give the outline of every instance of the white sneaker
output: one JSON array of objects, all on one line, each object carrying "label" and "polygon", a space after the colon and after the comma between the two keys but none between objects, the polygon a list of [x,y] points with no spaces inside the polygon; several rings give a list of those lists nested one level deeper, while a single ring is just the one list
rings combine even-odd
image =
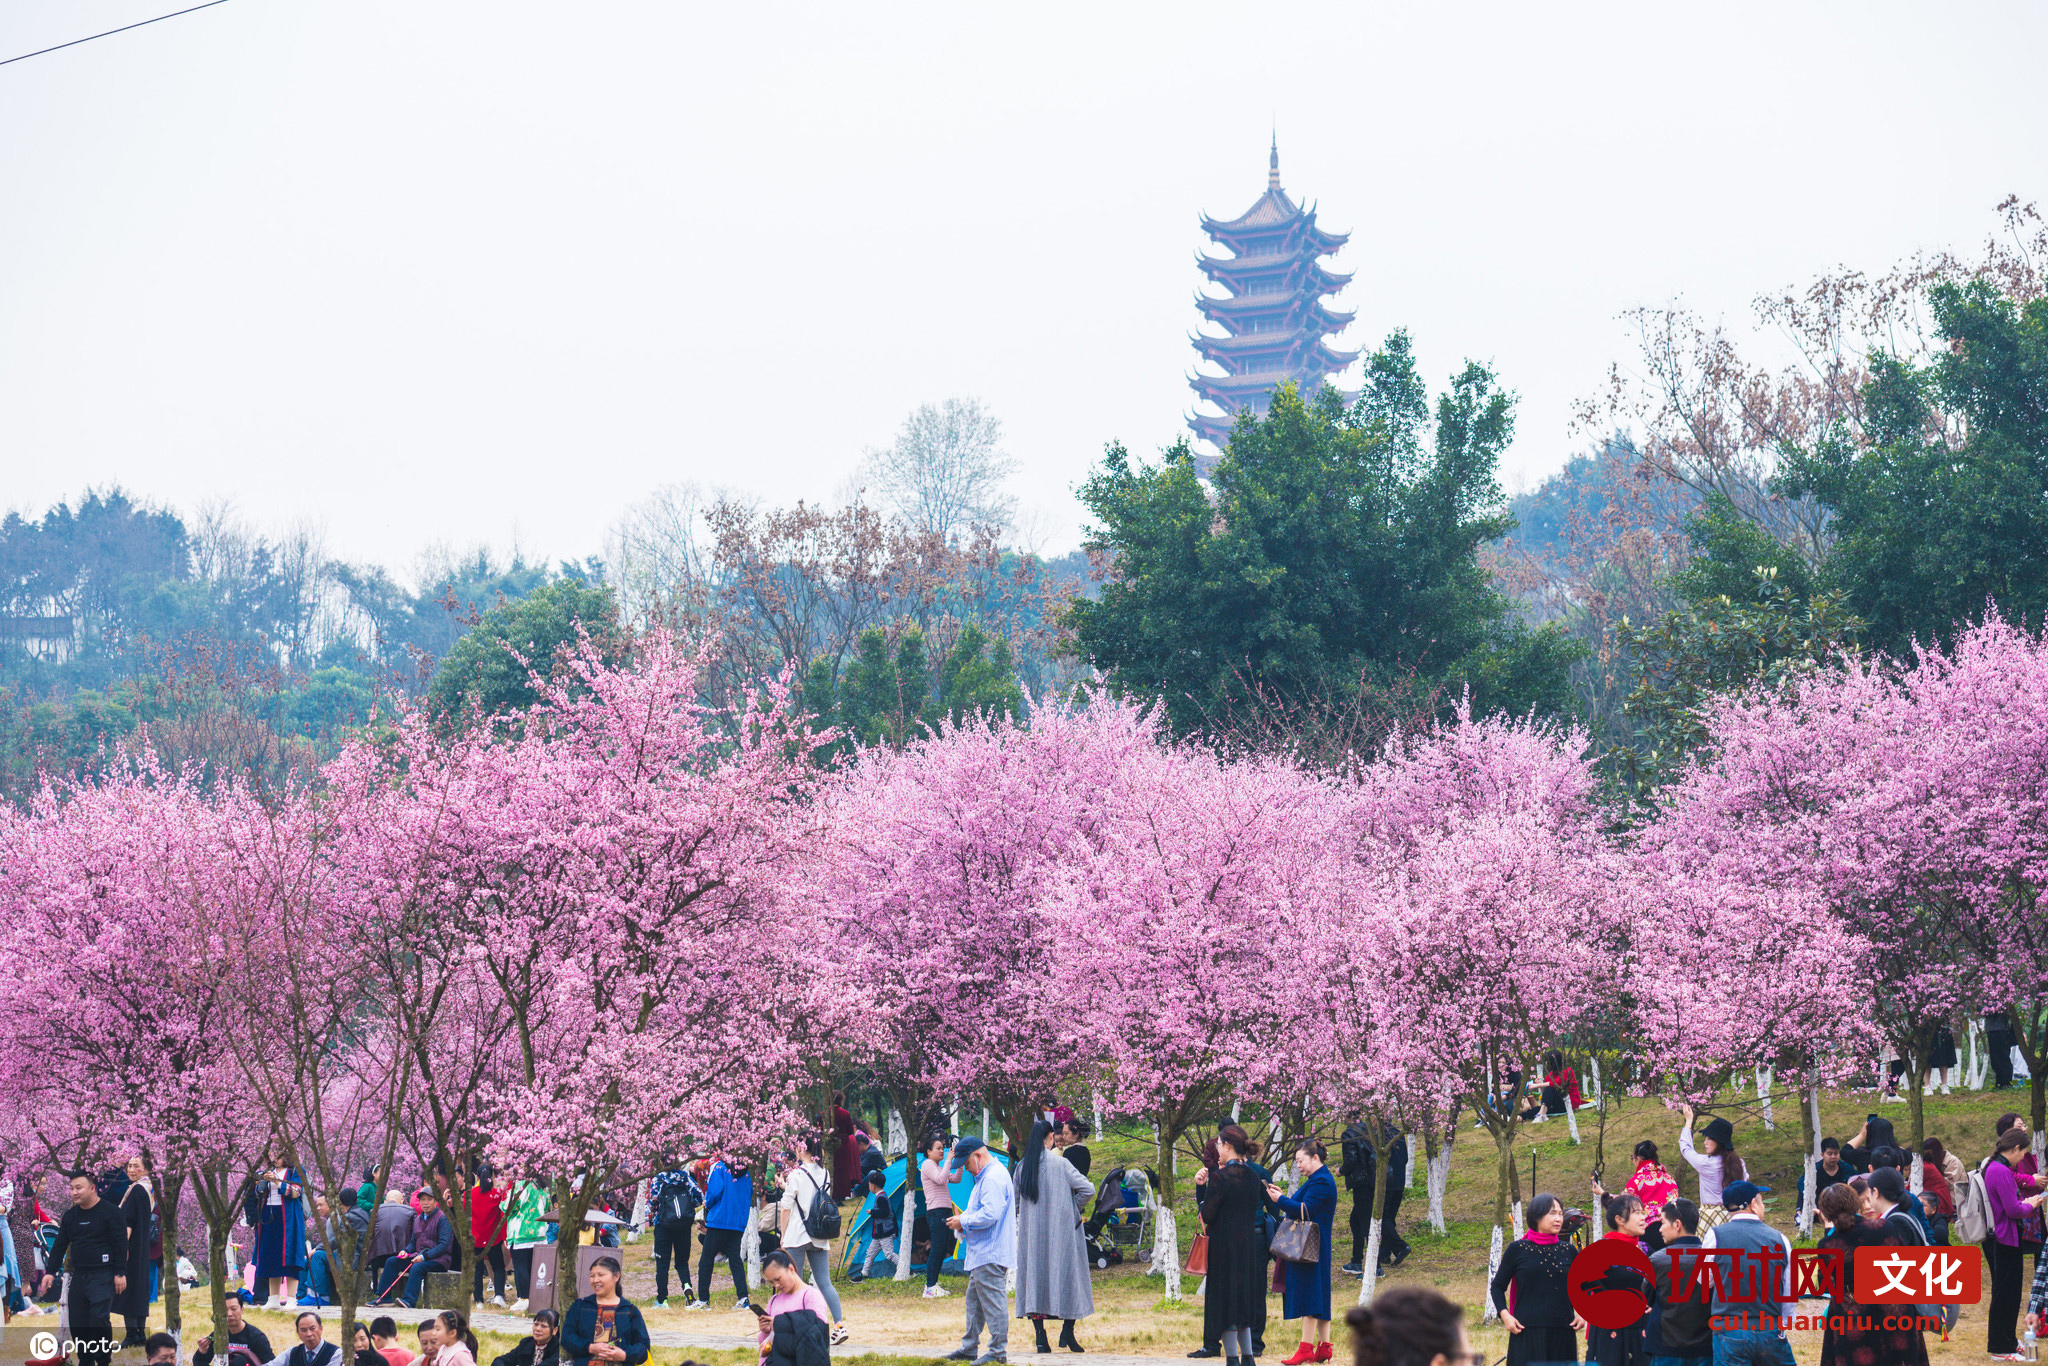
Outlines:
[{"label": "white sneaker", "polygon": [[502,1294],[496,1294],[492,1297],[491,1304],[498,1307],[506,1307],[507,1303]]},{"label": "white sneaker", "polygon": [[829,1339],[829,1345],[840,1345],[846,1343],[850,1336],[849,1329],[842,1323],[834,1326],[831,1331]]},{"label": "white sneaker", "polygon": [[711,1307],[707,1301],[698,1300],[687,1303],[684,1307],[686,1311],[702,1311],[707,1310]]},{"label": "white sneaker", "polygon": [[935,1284],[925,1287],[922,1296],[926,1299],[948,1297],[952,1293],[942,1285]]},{"label": "white sneaker", "polygon": [[747,1299],[740,1299],[735,1306],[735,1311],[745,1311],[750,1312],[752,1307],[750,1303]]},{"label": "white sneaker", "polygon": [[529,1302],[527,1298],[522,1297],[515,1302],[510,1306],[511,1311],[515,1313],[525,1312],[528,1308]]}]

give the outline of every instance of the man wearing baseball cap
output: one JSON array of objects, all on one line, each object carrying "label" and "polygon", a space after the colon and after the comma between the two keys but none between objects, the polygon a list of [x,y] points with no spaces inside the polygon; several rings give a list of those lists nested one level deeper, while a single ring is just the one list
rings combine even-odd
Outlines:
[{"label": "man wearing baseball cap", "polygon": [[[1788,1303],[1792,1246],[1787,1237],[1764,1221],[1764,1196],[1771,1188],[1738,1179],[1725,1185],[1721,1196],[1729,1218],[1704,1234],[1704,1248],[1736,1249],[1739,1255],[1733,1268],[1722,1266],[1712,1278],[1713,1366],[1795,1366],[1795,1357],[1782,1327],[1776,1326]],[[1768,1263],[1754,1253],[1776,1258]],[[1772,1268],[1764,1280],[1766,1265]]]}]

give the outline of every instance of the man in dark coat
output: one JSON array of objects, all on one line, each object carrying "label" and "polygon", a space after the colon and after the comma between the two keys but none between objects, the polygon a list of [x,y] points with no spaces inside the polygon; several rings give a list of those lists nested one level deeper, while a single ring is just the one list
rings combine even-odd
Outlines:
[{"label": "man in dark coat", "polygon": [[69,1186],[73,1204],[62,1217],[49,1264],[69,1272],[71,1279],[67,1301],[72,1341],[77,1344],[79,1366],[106,1366],[114,1349],[112,1321],[116,1298],[127,1289],[128,1233],[123,1215],[113,1203],[101,1199],[93,1179],[83,1172],[74,1173]]},{"label": "man in dark coat", "polygon": [[[1361,1121],[1350,1124],[1342,1136],[1339,1174],[1352,1200],[1349,1223],[1353,1244],[1353,1257],[1341,1269],[1355,1275],[1362,1275],[1362,1261],[1370,1230],[1372,1206],[1375,1196],[1377,1158],[1369,1127]],[[1382,1266],[1387,1255],[1383,1229]],[[1389,1203],[1395,1202],[1394,1187],[1389,1187]]]},{"label": "man in dark coat", "polygon": [[1665,1245],[1650,1256],[1655,1293],[1644,1329],[1643,1350],[1654,1361],[1668,1358],[1683,1363],[1706,1363],[1712,1360],[1713,1342],[1709,1297],[1703,1293],[1685,1294],[1688,1282],[1695,1269],[1690,1255],[1683,1266],[1674,1266],[1673,1248],[1702,1246],[1698,1231],[1698,1207],[1689,1199],[1674,1197],[1663,1203],[1660,1229]]},{"label": "man in dark coat", "polygon": [[1406,1135],[1389,1123],[1383,1136],[1386,1140],[1386,1187],[1381,1222],[1381,1235],[1376,1267],[1381,1271],[1400,1265],[1412,1251],[1411,1247],[1398,1231],[1397,1216],[1408,1180],[1410,1150]]}]

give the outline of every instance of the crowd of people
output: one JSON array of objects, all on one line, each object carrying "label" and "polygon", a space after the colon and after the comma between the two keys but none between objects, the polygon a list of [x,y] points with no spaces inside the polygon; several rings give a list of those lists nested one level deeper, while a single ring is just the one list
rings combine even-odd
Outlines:
[{"label": "crowd of people", "polygon": [[[1617,1366],[1793,1366],[1794,1354],[1779,1317],[1793,1297],[1792,1240],[1768,1221],[1764,1197],[1771,1189],[1752,1180],[1727,1119],[1716,1116],[1694,1133],[1694,1112],[1685,1106],[1678,1150],[1698,1174],[1699,1200],[1683,1198],[1654,1141],[1637,1144],[1634,1169],[1619,1192],[1593,1184],[1606,1238],[1630,1242],[1648,1256],[1650,1278],[1620,1265],[1607,1272],[1608,1286],[1640,1293],[1651,1310],[1639,1324],[1620,1330],[1594,1328],[1574,1309],[1565,1282],[1575,1252],[1573,1213],[1553,1194],[1537,1194],[1525,1207],[1526,1233],[1507,1248],[1488,1286],[1489,1299],[1510,1333],[1506,1366],[1579,1361],[1582,1336],[1586,1362]],[[2036,1258],[2031,1297],[2024,1304],[2026,1322],[2048,1324],[2048,1269],[2042,1265],[2044,1182],[2023,1117],[2009,1111],[1997,1117],[1991,1150],[1974,1169],[1968,1168],[1937,1138],[1927,1138],[1917,1156],[1899,1145],[1892,1122],[1873,1113],[1848,1143],[1827,1136],[1801,1179],[1800,1199],[1810,1181],[1826,1232],[1817,1246],[1841,1254],[1842,1280],[1832,1290],[1819,1366],[1927,1366],[1926,1325],[1954,1328],[1957,1310],[1948,1305],[1939,1320],[1858,1300],[1853,1251],[1859,1247],[1951,1246],[1958,1231],[1981,1246],[1985,1259],[1987,1351],[1994,1360],[2029,1361],[2019,1342],[2027,1255]],[[1732,1273],[1705,1278],[1706,1294],[1675,1248],[1737,1249]],[[1767,1265],[1774,1284],[1758,1280]]]},{"label": "crowd of people", "polygon": [[[921,1251],[926,1298],[947,1297],[946,1273],[964,1278],[962,1342],[945,1359],[985,1366],[1007,1361],[1011,1319],[1030,1320],[1037,1353],[1084,1352],[1078,1326],[1093,1314],[1088,1124],[1063,1107],[1045,1113],[1018,1151],[998,1155],[982,1138],[933,1132],[896,1169],[878,1141],[837,1103],[830,1118],[835,1145],[816,1135],[777,1155],[758,1200],[755,1167],[732,1153],[669,1162],[645,1184],[629,1217],[630,1191],[598,1196],[583,1243],[613,1244],[625,1224],[653,1232],[654,1307],[709,1310],[719,1262],[729,1270],[736,1309],[755,1315],[760,1356],[772,1366],[820,1366],[851,1333],[834,1277],[834,1245],[851,1232],[852,1279]],[[1654,1140],[1636,1144],[1633,1169],[1619,1191],[1592,1186],[1600,1237],[1630,1243],[1648,1257],[1650,1276],[1617,1266],[1609,1281],[1640,1293],[1651,1311],[1623,1330],[1592,1327],[1574,1310],[1565,1283],[1587,1217],[1546,1192],[1526,1203],[1526,1232],[1506,1246],[1485,1293],[1509,1334],[1506,1366],[1575,1362],[1620,1366],[1792,1366],[1776,1303],[1791,1288],[1791,1240],[1773,1224],[1728,1119],[1683,1108],[1676,1150],[1697,1177],[1698,1199],[1686,1199]],[[473,1249],[468,1280],[477,1306],[527,1310],[536,1253],[559,1238],[547,1181],[483,1166],[381,1194],[371,1173],[337,1213],[274,1151],[243,1205],[250,1247],[228,1307],[226,1343],[200,1338],[191,1366],[341,1366],[313,1308],[333,1300],[341,1225],[353,1230],[368,1307],[420,1304],[428,1275],[454,1267],[456,1240],[447,1205],[466,1201]],[[1819,1247],[1845,1254],[1818,1366],[1927,1366],[1921,1324],[1858,1306],[1853,1250],[1978,1242],[1985,1256],[1987,1350],[1994,1359],[2021,1361],[2021,1319],[2048,1326],[2048,1268],[2041,1260],[2048,1186],[2024,1118],[2005,1112],[1982,1161],[1970,1168],[1937,1137],[1907,1151],[1890,1121],[1873,1113],[1849,1139],[1824,1138],[1793,1194],[1812,1198],[1825,1232]],[[1210,1138],[1193,1181],[1200,1236],[1188,1269],[1203,1274],[1203,1343],[1187,1356],[1250,1366],[1265,1352],[1271,1287],[1301,1337],[1281,1366],[1332,1361],[1333,1274],[1362,1271],[1381,1179],[1379,1267],[1397,1266],[1410,1250],[1393,1224],[1409,1154],[1398,1130],[1355,1123],[1344,1131],[1340,1167],[1314,1136],[1290,1141],[1286,1189],[1260,1161],[1260,1144],[1234,1122]],[[70,1206],[53,1220],[30,1191],[35,1221],[55,1227],[31,1280],[8,1276],[46,1304],[63,1291],[73,1337],[112,1346],[114,1316],[154,1365],[175,1361],[176,1343],[144,1331],[165,1272],[154,1173],[141,1155],[119,1168],[70,1178]],[[622,1293],[620,1259],[600,1254],[587,1270],[588,1295],[533,1314],[530,1334],[490,1366],[641,1365],[651,1343],[644,1316]],[[1349,1318],[1360,1363],[1407,1361],[1474,1366],[1461,1321],[1396,1285]],[[402,1347],[388,1315],[359,1326],[352,1366],[479,1366],[466,1316],[447,1309],[421,1323],[419,1350]],[[1755,1282],[1759,1258],[1741,1258],[1736,1278],[1709,1278],[1710,1295],[1689,1295],[1685,1247],[1779,1254],[1776,1285]],[[300,1308],[292,1344],[277,1352],[243,1307]],[[1352,1261],[1339,1269],[1333,1246],[1341,1183],[1351,1198]],[[1575,1077],[1551,1068],[1543,1089],[1575,1107]],[[760,1286],[749,1285],[747,1234],[756,1238]],[[16,1295],[9,1308],[34,1314],[42,1307]],[[857,1201],[850,1231],[841,1209]]]}]

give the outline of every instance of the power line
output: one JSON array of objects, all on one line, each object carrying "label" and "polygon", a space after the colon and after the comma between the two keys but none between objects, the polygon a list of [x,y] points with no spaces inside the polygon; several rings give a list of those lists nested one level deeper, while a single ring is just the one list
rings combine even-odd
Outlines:
[{"label": "power line", "polygon": [[134,29],[227,2],[227,0],[206,0],[206,3],[118,28],[0,61],[0,65],[9,64]]}]

